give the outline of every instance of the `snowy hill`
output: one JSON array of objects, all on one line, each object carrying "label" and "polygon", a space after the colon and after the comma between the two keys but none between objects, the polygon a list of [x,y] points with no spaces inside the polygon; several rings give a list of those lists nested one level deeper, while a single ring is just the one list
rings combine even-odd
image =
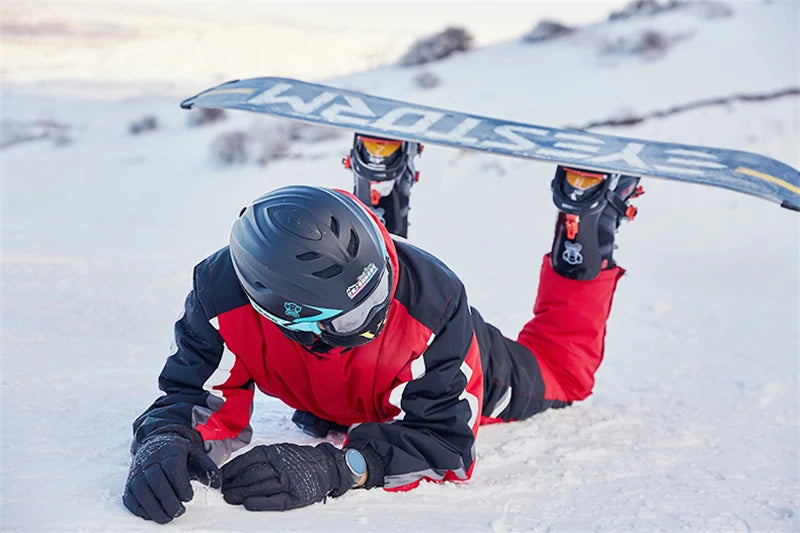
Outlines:
[{"label": "snowy hill", "polygon": [[[172,528],[209,531],[281,530],[456,531],[718,530],[795,531],[800,530],[799,327],[800,228],[797,214],[734,192],[648,179],[637,220],[620,228],[618,261],[629,271],[617,291],[594,395],[582,403],[523,422],[481,428],[474,478],[467,484],[425,484],[411,493],[357,492],[299,511],[277,514],[252,513],[224,504],[220,494],[195,484],[196,496]],[[124,100],[63,94],[22,85],[2,90],[3,140],[42,136],[0,150],[2,181],[2,530],[7,531],[93,531],[158,529],[126,512],[119,497],[129,464],[130,422],[157,397],[156,378],[166,356],[173,322],[191,282],[191,266],[224,244],[240,207],[267,189],[294,182],[350,188],[351,176],[338,164],[351,143],[348,135],[318,141],[288,140],[283,157],[258,165],[262,151],[288,139],[284,125],[241,112],[208,126],[189,128],[177,96],[141,96]],[[800,51],[796,37],[800,6],[790,2],[733,3],[728,14],[703,5],[585,27],[570,36],[534,44],[513,40],[418,67],[387,66],[330,80],[331,84],[428,104],[534,123],[573,126],[737,94],[765,94],[800,85]],[[417,164],[423,175],[412,196],[410,240],[442,257],[464,280],[471,302],[488,320],[513,337],[530,314],[541,255],[549,249],[555,212],[548,190],[553,166],[430,146]],[[800,106],[796,95],[762,102],[732,102],[598,132],[749,150],[800,167]],[[312,441],[290,423],[291,412],[278,401],[258,397],[253,417],[254,443]],[[208,147],[222,134],[237,131],[251,135],[249,160],[233,167],[215,162]],[[157,118],[158,129],[131,136],[127,125],[148,115]],[[646,31],[662,36],[665,49],[634,52]],[[422,89],[412,80],[423,71],[440,79],[436,88]]]}]

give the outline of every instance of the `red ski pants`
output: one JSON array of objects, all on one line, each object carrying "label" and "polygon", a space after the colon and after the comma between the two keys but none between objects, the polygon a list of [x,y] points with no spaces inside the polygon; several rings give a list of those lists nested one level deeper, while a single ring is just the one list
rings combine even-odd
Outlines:
[{"label": "red ski pants", "polygon": [[522,329],[516,341],[506,338],[494,327],[485,323],[477,312],[473,313],[484,369],[484,423],[501,420],[521,420],[550,407],[559,407],[576,400],[582,400],[591,394],[594,383],[594,375],[603,358],[607,320],[618,280],[625,272],[618,267],[602,271],[595,280],[581,281],[565,278],[556,273],[550,264],[549,256],[545,256],[541,267],[539,287],[533,310],[534,316]]}]

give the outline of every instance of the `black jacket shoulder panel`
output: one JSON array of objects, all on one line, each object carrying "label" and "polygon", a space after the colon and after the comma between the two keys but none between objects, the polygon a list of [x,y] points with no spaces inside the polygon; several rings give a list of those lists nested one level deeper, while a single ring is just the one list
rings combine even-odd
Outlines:
[{"label": "black jacket shoulder panel", "polygon": [[199,299],[210,317],[217,316],[231,310],[249,303],[236,275],[231,258],[229,248],[226,246],[208,257],[195,267],[194,280],[194,287]]},{"label": "black jacket shoulder panel", "polygon": [[440,260],[431,254],[405,241],[394,240],[400,266],[400,277],[394,297],[404,305],[412,317],[436,333],[452,312],[452,306],[457,302],[462,286],[460,279]]}]

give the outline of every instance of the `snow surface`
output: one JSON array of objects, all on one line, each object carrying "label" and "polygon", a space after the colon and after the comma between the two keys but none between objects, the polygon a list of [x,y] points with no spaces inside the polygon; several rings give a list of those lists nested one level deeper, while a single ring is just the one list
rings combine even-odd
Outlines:
[{"label": "snow surface", "polygon": [[[329,531],[796,531],[800,530],[799,236],[798,215],[754,198],[718,189],[648,179],[638,219],[620,229],[618,259],[629,270],[617,292],[594,396],[570,408],[541,414],[528,421],[481,428],[473,480],[460,484],[425,484],[412,492],[357,491],[302,510],[276,514],[253,513],[225,504],[219,493],[199,485],[186,513],[166,528],[195,531],[296,530]],[[167,354],[172,325],[190,285],[192,265],[223,245],[240,207],[265,190],[292,182],[350,188],[350,175],[338,165],[351,140],[347,135],[315,143],[294,142],[285,160],[223,168],[209,159],[208,144],[221,132],[250,127],[258,118],[241,112],[216,125],[190,130],[176,98],[145,96],[123,100],[67,97],[19,86],[2,93],[2,120],[53,120],[70,125],[71,143],[27,142],[2,150],[2,458],[0,523],[4,531],[141,531],[161,529],[128,513],[119,499],[129,464],[130,422],[157,397],[156,377]],[[338,85],[472,112],[553,125],[578,124],[615,115],[625,109],[641,112],[738,92],[766,92],[800,84],[797,2],[733,3],[734,17],[709,20],[692,10],[590,27],[570,37],[534,45],[513,40],[418,68],[383,67],[332,80]],[[465,281],[471,301],[487,319],[513,336],[530,314],[540,257],[549,248],[555,211],[548,194],[552,165],[429,146],[418,164],[423,176],[412,196],[411,240],[441,256]],[[710,107],[608,133],[749,150],[800,166],[800,109],[796,96],[769,102]],[[601,55],[602,43],[616,35],[633,34],[647,26],[670,34],[691,34],[658,58]],[[291,411],[276,400],[258,396],[253,417],[254,444],[282,441],[313,443],[290,423]],[[148,114],[158,117],[160,129],[131,137],[127,124]],[[410,80],[423,69],[443,80],[432,90],[417,89]]]}]

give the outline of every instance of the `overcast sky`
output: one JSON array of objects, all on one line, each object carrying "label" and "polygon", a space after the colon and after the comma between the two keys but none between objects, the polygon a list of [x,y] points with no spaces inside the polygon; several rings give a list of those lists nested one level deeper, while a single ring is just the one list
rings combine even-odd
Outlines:
[{"label": "overcast sky", "polygon": [[451,25],[462,25],[473,34],[476,46],[516,38],[530,30],[540,18],[551,18],[570,24],[583,24],[605,18],[610,11],[620,8],[626,1],[577,0],[514,2],[238,2],[140,2],[2,1],[2,70],[4,82],[23,82],[62,79],[89,81],[216,81],[262,75],[279,75],[319,80],[397,60],[415,40]]}]

